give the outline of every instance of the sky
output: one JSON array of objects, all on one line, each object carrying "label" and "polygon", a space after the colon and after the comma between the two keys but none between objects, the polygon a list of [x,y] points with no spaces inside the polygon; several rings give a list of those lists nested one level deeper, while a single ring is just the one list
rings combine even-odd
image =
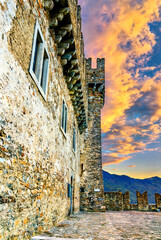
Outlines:
[{"label": "sky", "polygon": [[126,175],[135,178],[141,179],[156,176],[161,177],[161,0],[78,0],[82,10],[82,29],[84,37],[86,58],[91,57],[93,60],[93,69],[95,65],[96,58],[105,58],[106,62],[105,73],[106,71],[106,88],[105,105],[102,111],[102,138],[103,170],[113,174]]}]

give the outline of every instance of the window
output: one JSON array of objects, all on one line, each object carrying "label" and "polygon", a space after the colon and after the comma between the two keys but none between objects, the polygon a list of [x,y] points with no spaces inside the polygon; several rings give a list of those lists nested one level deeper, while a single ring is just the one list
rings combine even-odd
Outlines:
[{"label": "window", "polygon": [[47,85],[48,81],[49,63],[49,55],[46,44],[43,37],[38,21],[36,21],[34,36],[32,51],[31,59],[30,64],[29,72],[34,80],[39,90],[45,99],[46,101]]},{"label": "window", "polygon": [[67,195],[69,199],[71,196],[71,184],[69,182],[68,184]]},{"label": "window", "polygon": [[76,132],[74,127],[73,129],[73,150],[75,153],[76,149]]},{"label": "window", "polygon": [[67,130],[67,107],[65,101],[63,100],[62,110],[62,114],[61,127],[64,133],[66,134]]},{"label": "window", "polygon": [[80,175],[82,176],[84,171],[83,164],[81,164],[81,174]]}]

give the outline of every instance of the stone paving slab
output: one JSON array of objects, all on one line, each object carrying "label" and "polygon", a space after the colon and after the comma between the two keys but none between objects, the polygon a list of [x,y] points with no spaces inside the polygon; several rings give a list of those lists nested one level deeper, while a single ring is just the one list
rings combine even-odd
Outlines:
[{"label": "stone paving slab", "polygon": [[46,239],[60,240],[64,239],[65,240],[88,240],[116,240],[120,239],[131,240],[161,240],[161,212],[149,212],[129,211],[125,211],[115,212],[110,211],[102,213],[80,213],[76,215],[70,217],[69,219],[62,222],[55,227],[42,234],[49,238]]}]

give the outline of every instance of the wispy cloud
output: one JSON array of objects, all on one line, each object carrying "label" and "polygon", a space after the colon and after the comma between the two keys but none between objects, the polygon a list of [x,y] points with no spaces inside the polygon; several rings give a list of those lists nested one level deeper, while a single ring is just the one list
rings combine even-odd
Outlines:
[{"label": "wispy cloud", "polygon": [[[150,25],[154,22],[160,21],[160,14],[161,2],[158,0],[104,0],[100,1],[88,0],[79,0],[83,8],[84,22],[85,22],[83,30],[85,38],[86,53],[87,57],[106,57],[106,104],[103,110],[102,124],[103,136],[103,164],[108,165],[112,163],[118,163],[130,159],[133,153],[143,152],[148,150],[148,144],[158,139],[161,133],[161,66],[148,65],[148,61],[150,60],[157,42],[157,35],[151,30]],[[152,76],[148,74],[153,72]]]},{"label": "wispy cloud", "polygon": [[132,168],[136,167],[136,165],[135,165],[131,165],[127,167]]},{"label": "wispy cloud", "polygon": [[103,160],[104,164],[102,165],[109,165],[115,163],[117,164],[123,161],[129,160],[129,159],[133,157],[129,156],[124,157],[126,156],[121,156],[117,154],[104,154],[103,156]]}]

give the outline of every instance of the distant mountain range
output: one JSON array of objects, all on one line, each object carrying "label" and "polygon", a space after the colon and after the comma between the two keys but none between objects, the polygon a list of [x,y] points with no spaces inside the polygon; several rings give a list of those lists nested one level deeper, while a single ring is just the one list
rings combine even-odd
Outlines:
[{"label": "distant mountain range", "polygon": [[150,204],[155,203],[155,199],[154,194],[156,193],[160,193],[161,195],[161,178],[157,177],[155,177],[144,179],[136,179],[129,177],[125,175],[121,175],[111,174],[105,171],[103,171],[104,187],[104,191],[120,191],[124,193],[127,191],[130,191],[130,201],[131,203],[135,203],[137,202],[136,197],[136,191],[139,191],[140,193],[144,193],[142,192],[146,191],[148,192],[148,200]]}]

